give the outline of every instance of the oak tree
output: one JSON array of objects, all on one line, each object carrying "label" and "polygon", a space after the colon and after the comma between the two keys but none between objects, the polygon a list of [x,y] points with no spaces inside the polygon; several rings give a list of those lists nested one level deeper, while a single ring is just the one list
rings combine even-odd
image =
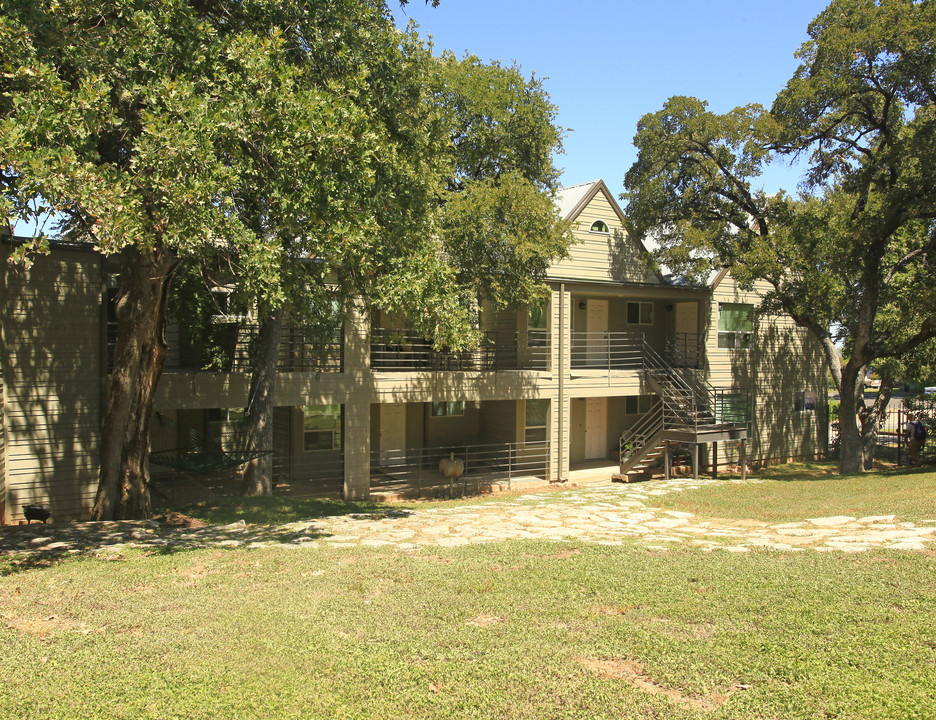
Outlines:
[{"label": "oak tree", "polygon": [[[672,97],[659,112],[642,117],[635,138],[639,157],[625,177],[627,213],[638,232],[654,232],[661,243],[661,259],[698,280],[713,264],[730,266],[735,277],[746,287],[765,280],[770,286],[761,310],[786,313],[821,343],[836,388],[841,391],[841,471],[858,472],[869,464],[882,402],[865,406],[862,381],[870,364],[906,356],[936,335],[936,283],[936,71],[936,4],[928,0],[834,0],[809,26],[810,39],[797,52],[802,64],[768,110],[754,104],[719,115],[695,98]],[[766,163],[802,158],[809,166],[798,195],[764,193],[757,180]]]}]

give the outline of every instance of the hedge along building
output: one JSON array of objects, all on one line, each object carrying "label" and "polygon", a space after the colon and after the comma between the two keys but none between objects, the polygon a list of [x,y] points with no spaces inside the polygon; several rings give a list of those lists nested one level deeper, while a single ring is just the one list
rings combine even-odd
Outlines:
[{"label": "hedge along building", "polygon": [[[532,478],[562,483],[578,468],[618,464],[617,475],[639,474],[660,463],[663,449],[698,457],[694,465],[737,463],[742,440],[752,462],[814,456],[824,449],[825,379],[820,354],[788,318],[754,317],[758,293],[741,291],[726,272],[717,273],[708,287],[681,287],[651,269],[645,248],[625,233],[622,212],[602,180],[562,189],[557,199],[562,215],[576,223],[570,256],[550,268],[548,301],[539,307],[480,312],[484,341],[477,350],[458,353],[437,350],[392,317],[346,308],[343,334],[325,348],[306,345],[301,327],[286,331],[279,352],[273,446],[275,492],[302,495],[326,494],[358,499],[389,490],[450,489],[457,479],[440,474],[440,461],[455,456],[465,469],[456,482],[480,487]],[[50,502],[55,519],[87,518],[97,485],[98,441],[110,351],[109,299],[117,282],[105,260],[86,247],[58,247],[25,270],[4,262],[12,245],[9,238],[2,244],[2,414],[0,494],[4,522],[21,520],[24,503]],[[227,364],[221,372],[200,371],[199,348],[174,321],[167,331],[171,352],[161,380],[150,434],[153,502],[178,503],[212,494],[237,492],[253,326],[242,317],[216,317],[226,343]]]}]

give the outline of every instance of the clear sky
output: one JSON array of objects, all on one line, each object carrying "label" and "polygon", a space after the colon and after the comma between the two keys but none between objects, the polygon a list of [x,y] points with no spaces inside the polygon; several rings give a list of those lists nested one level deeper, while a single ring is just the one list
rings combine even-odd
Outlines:
[{"label": "clear sky", "polygon": [[[437,9],[415,0],[402,9],[390,0],[398,26],[413,18],[420,27],[420,34],[433,36],[436,54],[448,48],[461,57],[467,51],[486,61],[518,62],[526,73],[548,78],[543,84],[560,110],[558,123],[568,130],[564,154],[556,159],[565,185],[602,178],[616,195],[623,189],[623,176],[637,156],[632,141],[640,116],[660,109],[667,98],[679,94],[707,100],[715,113],[754,102],[768,106],[799,64],[793,54],[807,38],[807,26],[829,0],[674,0],[655,2],[628,0],[442,0]],[[766,191],[794,190],[799,171],[781,166],[769,168],[763,178]]]}]

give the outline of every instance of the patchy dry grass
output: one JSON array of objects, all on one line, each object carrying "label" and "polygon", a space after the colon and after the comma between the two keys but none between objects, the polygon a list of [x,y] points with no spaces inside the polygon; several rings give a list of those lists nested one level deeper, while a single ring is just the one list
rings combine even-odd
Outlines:
[{"label": "patchy dry grass", "polygon": [[86,557],[0,579],[0,717],[57,719],[138,718],[574,718],[926,718],[936,716],[934,692],[936,556],[922,553],[706,553],[676,546],[661,554],[636,547],[516,542],[409,553],[362,549],[205,549],[158,555],[129,550],[119,563]]},{"label": "patchy dry grass", "polygon": [[730,482],[654,498],[654,504],[667,509],[686,511],[702,517],[742,519],[774,523],[798,521],[810,518],[835,515],[862,517],[872,515],[894,515],[903,522],[936,522],[936,473],[924,470],[881,471],[843,477],[828,472],[827,465],[793,465],[787,473],[783,466],[759,473],[764,482],[742,484]]},{"label": "patchy dry grass", "polygon": [[[116,556],[79,555],[46,565],[34,563],[0,579],[0,717],[50,720],[252,718],[495,718],[499,720],[631,718],[690,720],[813,720],[817,718],[920,720],[936,717],[936,552],[709,552],[677,545],[664,550],[563,542],[507,542],[407,552],[366,548],[192,548],[165,552],[126,549]],[[719,485],[653,498],[656,505],[745,522],[769,522],[827,515],[894,514],[905,521],[936,518],[936,473],[874,473],[855,478],[801,476],[798,470],[761,483]],[[251,512],[253,521],[307,519],[308,513],[333,514],[336,506],[296,505],[281,518],[274,503],[193,511],[201,522],[229,522]],[[383,512],[385,508],[354,505],[343,512]]]}]

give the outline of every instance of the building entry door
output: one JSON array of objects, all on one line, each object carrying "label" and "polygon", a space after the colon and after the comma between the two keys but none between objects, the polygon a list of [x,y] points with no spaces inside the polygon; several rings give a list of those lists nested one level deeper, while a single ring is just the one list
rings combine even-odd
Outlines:
[{"label": "building entry door", "polygon": [[380,405],[380,455],[381,465],[400,465],[405,463],[406,431],[406,403],[386,403]]},{"label": "building entry door", "polygon": [[607,335],[608,327],[608,300],[587,299],[587,316],[586,320],[587,344],[586,361],[588,365],[595,365],[602,366],[609,362],[608,355]]},{"label": "building entry door", "polygon": [[677,348],[681,356],[693,367],[698,367],[699,351],[698,304],[694,302],[676,302],[675,307],[675,339]]},{"label": "building entry door", "polygon": [[586,398],[586,417],[585,430],[586,434],[585,451],[585,459],[607,458],[607,398],[600,397],[598,398]]}]

